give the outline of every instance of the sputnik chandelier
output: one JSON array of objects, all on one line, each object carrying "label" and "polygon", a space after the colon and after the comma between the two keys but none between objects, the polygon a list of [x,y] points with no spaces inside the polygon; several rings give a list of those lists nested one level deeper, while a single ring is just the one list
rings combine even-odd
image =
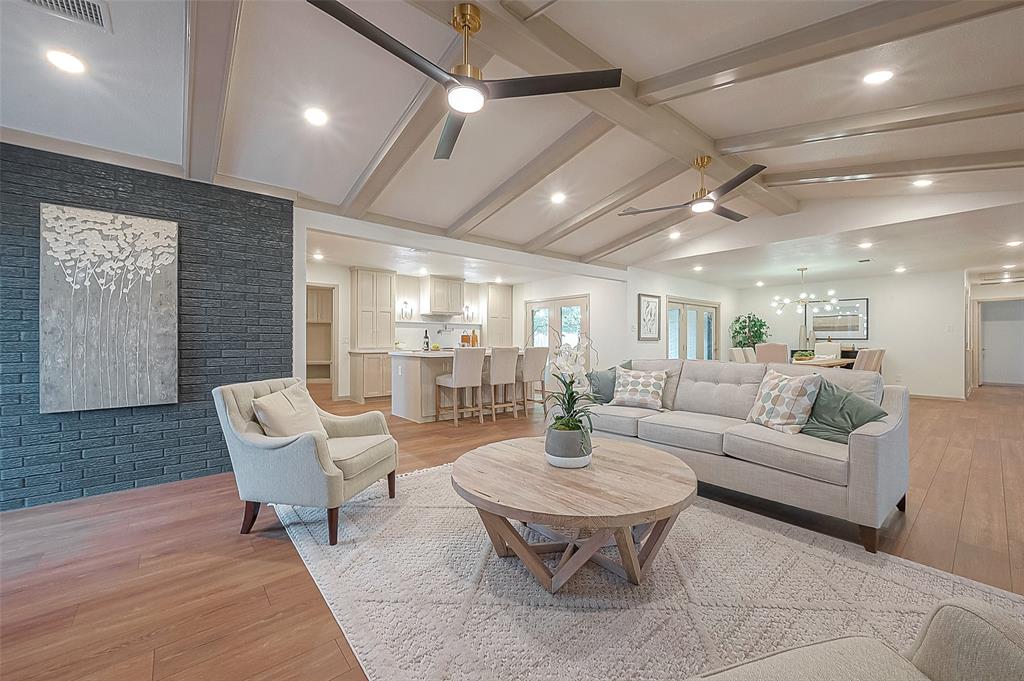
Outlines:
[{"label": "sputnik chandelier", "polygon": [[800,274],[802,291],[793,299],[774,295],[770,305],[774,308],[777,315],[782,315],[786,308],[793,305],[797,314],[803,314],[806,307],[810,307],[811,313],[818,313],[823,309],[827,312],[832,311],[839,302],[834,289],[827,290],[825,297],[820,298],[814,293],[807,293],[804,283],[804,275],[808,267],[796,268]]}]

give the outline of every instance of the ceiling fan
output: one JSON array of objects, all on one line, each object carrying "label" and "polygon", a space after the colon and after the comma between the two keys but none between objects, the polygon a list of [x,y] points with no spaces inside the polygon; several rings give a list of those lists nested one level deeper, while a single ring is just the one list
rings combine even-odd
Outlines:
[{"label": "ceiling fan", "polygon": [[704,186],[704,172],[712,163],[711,156],[703,155],[698,157],[692,162],[692,166],[700,172],[700,187],[693,195],[692,200],[681,204],[645,209],[639,209],[628,207],[617,215],[622,216],[628,216],[689,207],[693,213],[700,213],[711,212],[734,221],[744,220],[748,217],[721,205],[721,201],[727,194],[766,169],[765,165],[755,164],[750,166],[732,178],[710,192]]},{"label": "ceiling fan", "polygon": [[621,69],[614,69],[491,80],[483,80],[481,69],[469,63],[469,37],[481,29],[481,14],[478,6],[471,3],[460,3],[454,7],[451,25],[463,38],[463,63],[456,65],[449,73],[335,0],[306,0],[311,4],[436,81],[445,88],[450,109],[434,155],[434,159],[446,159],[450,157],[467,115],[480,111],[488,99],[500,99],[619,87],[621,80]]}]

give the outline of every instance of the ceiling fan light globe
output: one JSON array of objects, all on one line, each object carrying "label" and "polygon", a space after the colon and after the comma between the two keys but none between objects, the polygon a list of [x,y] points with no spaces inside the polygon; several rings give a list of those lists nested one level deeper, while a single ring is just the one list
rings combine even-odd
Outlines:
[{"label": "ceiling fan light globe", "polygon": [[448,90],[447,95],[447,100],[450,107],[458,112],[467,114],[477,112],[481,110],[486,100],[484,95],[479,89],[464,85],[458,85]]},{"label": "ceiling fan light globe", "polygon": [[715,208],[715,202],[709,199],[702,199],[691,204],[691,211],[694,213],[703,213],[711,211]]}]

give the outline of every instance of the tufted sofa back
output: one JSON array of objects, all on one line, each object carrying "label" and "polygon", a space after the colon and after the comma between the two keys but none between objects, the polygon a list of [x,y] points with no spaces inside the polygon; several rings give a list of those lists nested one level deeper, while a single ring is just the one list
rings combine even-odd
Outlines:
[{"label": "tufted sofa back", "polygon": [[757,391],[765,372],[765,365],[758,363],[751,364],[710,360],[688,360],[683,363],[682,370],[673,406],[674,410],[711,414],[741,419],[745,419],[753,406]]}]

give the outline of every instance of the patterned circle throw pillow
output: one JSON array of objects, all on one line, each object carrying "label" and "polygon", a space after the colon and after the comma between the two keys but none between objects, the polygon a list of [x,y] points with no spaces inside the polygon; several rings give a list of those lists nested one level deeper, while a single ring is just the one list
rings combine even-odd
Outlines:
[{"label": "patterned circle throw pillow", "polygon": [[661,370],[646,371],[632,370],[616,367],[616,380],[613,399],[608,406],[624,406],[660,410],[662,406],[662,394],[664,390],[666,379],[666,372]]},{"label": "patterned circle throw pillow", "polygon": [[760,385],[755,402],[746,421],[769,427],[778,431],[791,434],[798,434],[809,418],[822,380],[820,375],[788,376],[769,369]]}]

